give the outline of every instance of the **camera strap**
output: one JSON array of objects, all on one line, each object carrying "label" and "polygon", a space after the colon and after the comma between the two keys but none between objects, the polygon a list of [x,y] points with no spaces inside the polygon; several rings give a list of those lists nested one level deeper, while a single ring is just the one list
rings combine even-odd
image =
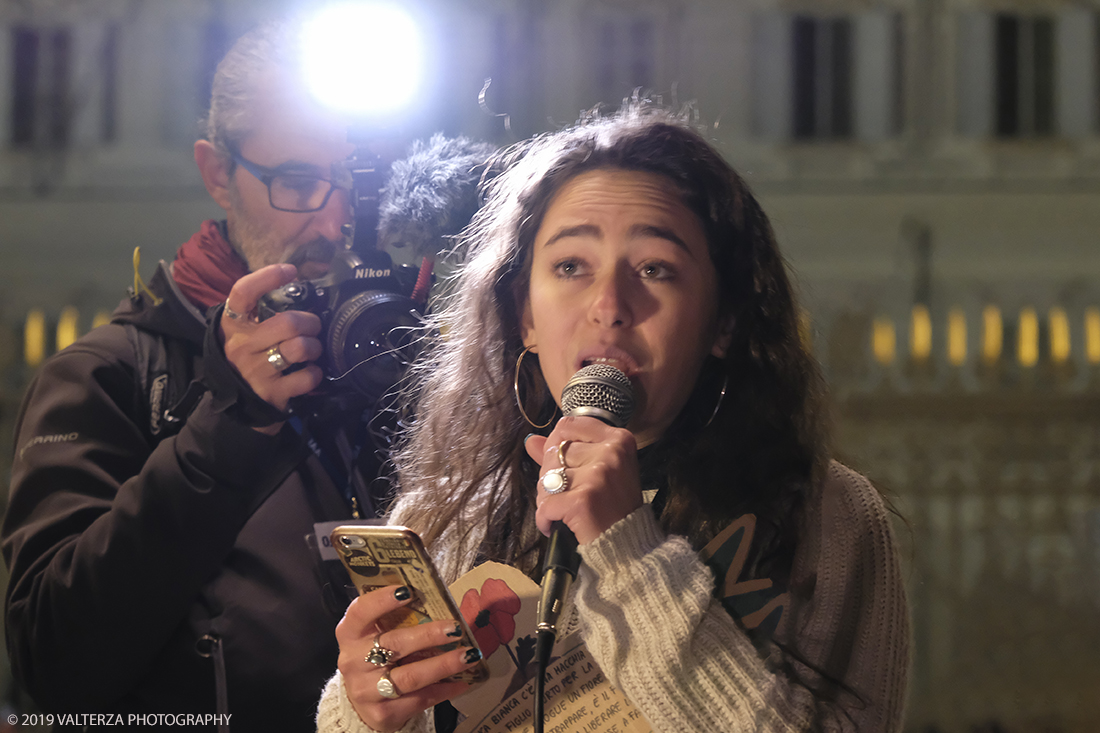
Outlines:
[{"label": "camera strap", "polygon": [[337,421],[326,421],[319,426],[313,422],[307,424],[295,415],[289,422],[304,439],[336,486],[342,493],[354,519],[377,517],[375,505],[358,465],[363,443],[366,439],[366,430],[361,416],[357,416],[354,428],[355,436],[354,444],[348,437],[347,425]]},{"label": "camera strap", "polygon": [[377,511],[372,497],[361,472],[359,459],[366,437],[365,426],[360,422],[358,439],[354,448],[349,442],[346,431],[342,429],[338,430],[335,435],[335,444],[345,465],[348,469],[348,479],[344,485],[345,496],[352,508],[354,518],[359,519],[372,518],[377,516]]}]

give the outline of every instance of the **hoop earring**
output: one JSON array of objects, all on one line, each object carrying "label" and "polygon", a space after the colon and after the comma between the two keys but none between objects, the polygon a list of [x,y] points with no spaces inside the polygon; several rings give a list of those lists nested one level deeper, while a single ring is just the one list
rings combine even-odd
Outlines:
[{"label": "hoop earring", "polygon": [[525,347],[517,359],[514,380],[514,390],[517,406],[523,417],[535,430],[547,428],[553,420],[553,415],[548,421],[542,425],[536,425],[529,417],[523,407],[519,392],[519,379],[520,371],[523,360],[526,355],[535,346]]},{"label": "hoop earring", "polygon": [[704,426],[704,429],[710,426],[716,416],[717,415],[722,404],[728,387],[728,373],[724,377],[718,401],[711,415],[708,419]]}]

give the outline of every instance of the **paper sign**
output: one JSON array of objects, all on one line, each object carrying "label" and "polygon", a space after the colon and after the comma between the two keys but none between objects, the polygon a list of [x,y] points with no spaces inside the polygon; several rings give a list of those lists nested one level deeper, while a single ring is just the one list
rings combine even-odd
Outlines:
[{"label": "paper sign", "polygon": [[[533,710],[535,690],[535,629],[539,587],[529,578],[515,568],[495,563],[485,563],[461,578],[450,587],[489,664],[490,679],[451,701],[464,717],[455,733],[530,733],[533,729]],[[652,733],[652,728],[628,699],[607,680],[577,635],[557,640],[545,682],[544,733]]]}]

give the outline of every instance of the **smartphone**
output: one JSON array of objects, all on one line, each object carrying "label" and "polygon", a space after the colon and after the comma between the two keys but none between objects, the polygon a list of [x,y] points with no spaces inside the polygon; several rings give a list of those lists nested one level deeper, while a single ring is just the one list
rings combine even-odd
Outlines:
[{"label": "smartphone", "polygon": [[[395,525],[337,526],[331,533],[331,542],[360,595],[388,586],[403,585],[410,587],[413,598],[409,603],[380,619],[376,624],[384,631],[445,619],[456,621],[462,633],[458,640],[440,648],[444,651],[462,646],[478,647],[476,640],[447,587],[443,582],[417,534],[409,528]],[[452,679],[470,682],[478,682],[488,678],[488,665],[482,659],[477,665],[457,675]]]}]

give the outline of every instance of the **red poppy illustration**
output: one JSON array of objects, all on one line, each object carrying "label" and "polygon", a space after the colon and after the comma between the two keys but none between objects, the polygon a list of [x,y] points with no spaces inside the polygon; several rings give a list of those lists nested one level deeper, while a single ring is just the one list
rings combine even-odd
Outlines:
[{"label": "red poppy illustration", "polygon": [[490,657],[503,644],[506,648],[515,635],[516,625],[514,617],[521,609],[521,601],[517,594],[502,580],[491,578],[485,581],[480,590],[470,589],[464,595],[460,605],[462,615],[471,628],[475,638],[485,658]]}]

